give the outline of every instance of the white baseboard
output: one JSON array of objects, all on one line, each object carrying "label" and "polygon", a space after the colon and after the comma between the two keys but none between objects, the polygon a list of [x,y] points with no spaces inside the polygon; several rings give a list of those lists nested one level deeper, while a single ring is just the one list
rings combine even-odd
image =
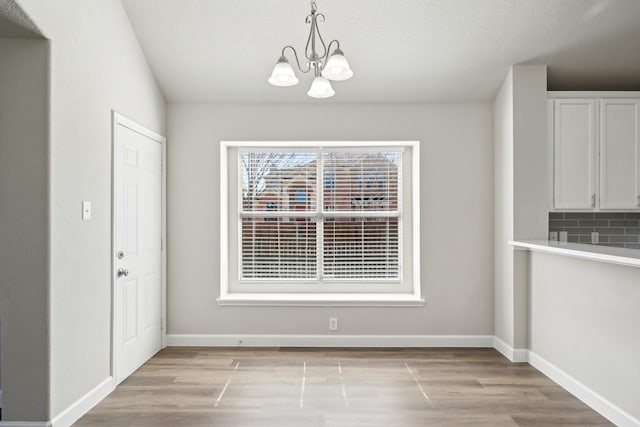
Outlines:
[{"label": "white baseboard", "polygon": [[51,427],[68,427],[85,414],[98,403],[113,391],[115,387],[115,383],[113,377],[110,376],[83,396],[52,419],[51,424],[50,422]]},{"label": "white baseboard", "polygon": [[640,420],[620,408],[550,362],[542,358],[532,351],[529,351],[528,358],[530,364],[580,400],[619,427],[636,427],[640,426]]},{"label": "white baseboard", "polygon": [[516,363],[521,362],[528,362],[528,357],[529,349],[515,349],[501,339],[497,337],[493,337],[493,347],[502,354],[508,359],[512,362]]},{"label": "white baseboard", "polygon": [[51,427],[52,425],[50,421],[35,422],[25,421],[0,421],[0,427]]},{"label": "white baseboard", "polygon": [[109,377],[60,413],[50,421],[35,422],[25,421],[14,421],[6,420],[0,421],[0,427],[67,427],[75,422],[109,394],[114,389],[115,385],[113,377]]},{"label": "white baseboard", "polygon": [[168,334],[166,342],[168,346],[214,346],[224,347],[228,346],[283,347],[485,347],[489,348],[493,347],[493,336],[477,335],[346,335],[213,335]]}]

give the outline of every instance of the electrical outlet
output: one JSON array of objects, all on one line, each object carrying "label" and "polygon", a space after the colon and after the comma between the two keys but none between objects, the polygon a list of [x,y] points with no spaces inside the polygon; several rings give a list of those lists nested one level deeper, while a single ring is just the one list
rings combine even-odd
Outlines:
[{"label": "electrical outlet", "polygon": [[558,232],[556,231],[552,231],[554,232],[549,232],[549,241],[555,242],[558,241]]},{"label": "electrical outlet", "polygon": [[92,216],[92,211],[91,202],[89,201],[82,201],[82,219],[85,220],[90,220]]},{"label": "electrical outlet", "polygon": [[334,317],[330,317],[332,318],[329,318],[329,330],[332,331],[337,331],[338,329],[338,318]]}]

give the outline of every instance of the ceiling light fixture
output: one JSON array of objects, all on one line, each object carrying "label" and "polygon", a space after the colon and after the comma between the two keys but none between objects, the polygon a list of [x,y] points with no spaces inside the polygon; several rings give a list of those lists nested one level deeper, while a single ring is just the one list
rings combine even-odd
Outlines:
[{"label": "ceiling light fixture", "polygon": [[[318,27],[318,20],[324,23],[325,17],[322,13],[318,13],[315,0],[311,0],[311,12],[306,18],[305,22],[311,26],[304,53],[307,60],[304,70],[300,64],[297,52],[292,46],[288,45],[284,47],[268,82],[275,86],[286,87],[296,85],[299,81],[295,74],[293,69],[285,55],[285,51],[289,49],[293,52],[298,68],[302,73],[307,73],[313,70],[315,77],[307,94],[314,98],[327,98],[333,96],[335,93],[329,80],[338,81],[346,80],[352,77],[353,73],[343,52],[340,48],[339,40],[333,40],[326,46]],[[322,53],[316,52],[316,45],[318,40],[322,47]],[[331,53],[331,48],[335,43],[335,49]]]}]

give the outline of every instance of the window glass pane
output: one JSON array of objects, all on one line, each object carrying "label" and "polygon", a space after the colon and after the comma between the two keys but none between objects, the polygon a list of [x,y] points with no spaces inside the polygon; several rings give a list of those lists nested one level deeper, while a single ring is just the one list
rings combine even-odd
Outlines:
[{"label": "window glass pane", "polygon": [[[359,286],[373,283],[368,281],[400,283],[402,231],[399,226],[402,206],[402,166],[403,149],[385,148],[377,152],[368,147],[345,147],[289,148],[276,146],[265,150],[249,148],[239,151],[239,171],[241,210],[238,214],[241,235],[239,268],[241,280],[252,286],[262,287],[269,292],[270,283],[277,285],[279,281],[304,279],[306,283],[328,284],[355,283]],[[322,211],[317,206],[320,199]],[[320,197],[317,184],[322,192]]]},{"label": "window glass pane", "polygon": [[312,278],[317,277],[316,243],[316,223],[309,218],[301,218],[267,217],[265,218],[243,218],[241,236],[241,270],[243,279]]},{"label": "window glass pane", "polygon": [[400,152],[369,152],[355,151],[349,152],[342,151],[338,152],[325,152],[323,156],[324,177],[323,194],[324,211],[397,211],[399,203],[399,182],[398,175]]},{"label": "window glass pane", "polygon": [[242,207],[244,212],[267,211],[316,211],[316,152],[293,152],[275,151],[273,152],[240,152],[241,167],[242,197]]},{"label": "window glass pane", "polygon": [[399,245],[398,218],[326,218],[324,225],[324,257],[323,266],[325,278],[330,279],[399,279]]}]

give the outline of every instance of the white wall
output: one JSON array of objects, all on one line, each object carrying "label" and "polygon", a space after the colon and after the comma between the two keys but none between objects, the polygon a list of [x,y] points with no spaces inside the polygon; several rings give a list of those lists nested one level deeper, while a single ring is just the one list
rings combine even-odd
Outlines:
[{"label": "white wall", "polygon": [[[547,100],[547,67],[543,65],[513,65],[513,128],[514,134],[513,169],[513,238],[518,239],[547,239],[548,231],[548,187]],[[528,349],[528,265],[526,253],[517,250],[514,254],[513,299],[513,348]]]},{"label": "white wall", "polygon": [[48,134],[48,44],[46,40],[0,39],[0,312],[2,359],[3,419],[47,420],[49,379],[48,374],[49,355],[48,344],[48,294],[49,278],[48,223],[49,215],[48,182],[49,145]]},{"label": "white wall", "polygon": [[494,180],[495,202],[495,315],[495,336],[511,348],[526,349],[528,344],[527,329],[527,268],[526,255],[514,252],[508,241],[514,239],[547,239],[547,159],[546,120],[546,66],[536,65],[514,65],[509,72],[494,102],[494,127],[495,131],[494,152],[496,166]]},{"label": "white wall", "polygon": [[548,159],[547,128],[547,67],[543,65],[513,65],[513,117],[514,149],[513,153],[514,169],[513,174],[514,184],[513,205],[514,213],[514,239],[547,239],[548,223],[548,186],[547,181],[549,177],[547,166]]},{"label": "white wall", "polygon": [[[50,234],[51,246],[50,295],[50,417],[54,417],[110,376],[111,316],[111,109],[115,110],[163,134],[165,106],[162,97],[119,0],[20,0],[20,5],[51,42],[51,170],[50,174],[51,200]],[[93,202],[93,220],[81,221],[81,200]]]},{"label": "white wall", "polygon": [[495,336],[510,346],[513,346],[513,249],[507,242],[513,239],[514,221],[513,211],[514,193],[513,145],[513,74],[510,70],[503,83],[494,103],[494,162],[495,166],[494,177],[494,225],[495,235],[494,272],[495,278],[494,301],[494,320]]},{"label": "white wall", "polygon": [[530,347],[531,351],[632,416],[640,421],[640,369],[638,363],[640,359],[640,313],[637,306],[640,299],[640,269],[636,268],[535,252],[530,253]]},{"label": "white wall", "polygon": [[[168,114],[168,334],[327,334],[327,318],[331,315],[340,317],[340,334],[373,335],[390,334],[459,335],[493,335],[493,197],[492,110],[489,104],[451,105],[317,105],[169,105]],[[421,140],[421,216],[422,291],[427,303],[423,308],[221,307],[216,304],[219,281],[219,140],[293,140]]]}]

